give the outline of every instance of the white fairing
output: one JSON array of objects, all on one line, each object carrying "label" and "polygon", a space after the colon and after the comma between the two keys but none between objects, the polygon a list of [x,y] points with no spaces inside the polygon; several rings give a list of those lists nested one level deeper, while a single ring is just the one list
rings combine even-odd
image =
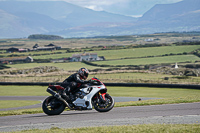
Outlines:
[{"label": "white fairing", "polygon": [[[99,86],[89,86],[86,88],[84,88],[80,89],[80,91],[84,97],[81,99],[82,98],[78,98],[72,103],[76,106],[87,107],[87,109],[92,109],[92,97],[98,92],[103,89],[105,89],[105,86],[103,85],[97,85]],[[92,90],[89,94],[89,89],[92,87]]]}]

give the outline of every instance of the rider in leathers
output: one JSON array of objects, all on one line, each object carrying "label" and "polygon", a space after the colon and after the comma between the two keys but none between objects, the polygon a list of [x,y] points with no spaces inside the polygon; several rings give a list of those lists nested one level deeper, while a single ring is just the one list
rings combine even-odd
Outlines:
[{"label": "rider in leathers", "polygon": [[70,76],[62,82],[61,87],[62,85],[65,89],[64,94],[65,92],[68,96],[70,94],[68,93],[73,93],[77,91],[78,91],[79,87],[84,84],[88,83],[90,81],[86,81],[87,78],[89,74],[89,71],[85,68],[80,68],[78,72],[79,73],[75,73]]}]

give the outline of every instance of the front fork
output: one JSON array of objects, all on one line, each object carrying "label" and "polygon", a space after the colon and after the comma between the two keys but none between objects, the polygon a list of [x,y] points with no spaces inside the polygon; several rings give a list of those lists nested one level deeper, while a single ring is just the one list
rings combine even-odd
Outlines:
[{"label": "front fork", "polygon": [[105,103],[106,102],[105,95],[107,93],[100,93],[99,91],[99,96],[102,102]]}]

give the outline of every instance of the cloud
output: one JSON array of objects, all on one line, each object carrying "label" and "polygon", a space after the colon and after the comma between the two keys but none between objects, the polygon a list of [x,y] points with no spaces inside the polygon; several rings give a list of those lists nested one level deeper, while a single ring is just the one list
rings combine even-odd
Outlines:
[{"label": "cloud", "polygon": [[102,10],[103,10],[105,6],[111,6],[115,4],[121,4],[129,2],[131,0],[64,0],[64,1],[74,4],[84,7],[89,8],[95,10],[99,10],[97,11]]}]

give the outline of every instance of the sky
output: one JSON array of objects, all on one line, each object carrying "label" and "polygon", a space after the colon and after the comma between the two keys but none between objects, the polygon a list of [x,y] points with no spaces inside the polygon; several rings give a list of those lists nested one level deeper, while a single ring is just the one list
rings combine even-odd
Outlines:
[{"label": "sky", "polygon": [[[156,4],[166,4],[175,3],[183,0],[17,0],[20,1],[65,1],[72,4],[77,5],[82,7],[91,9],[97,11],[104,11],[117,14],[125,15],[127,16],[140,17],[146,12],[150,9]],[[5,0],[0,0],[1,1],[7,1]]]},{"label": "sky", "polygon": [[166,4],[175,3],[183,0],[63,0],[70,3],[71,3],[97,11],[105,11],[118,14],[127,15],[125,16],[141,17],[144,13],[150,9],[156,4]]}]

